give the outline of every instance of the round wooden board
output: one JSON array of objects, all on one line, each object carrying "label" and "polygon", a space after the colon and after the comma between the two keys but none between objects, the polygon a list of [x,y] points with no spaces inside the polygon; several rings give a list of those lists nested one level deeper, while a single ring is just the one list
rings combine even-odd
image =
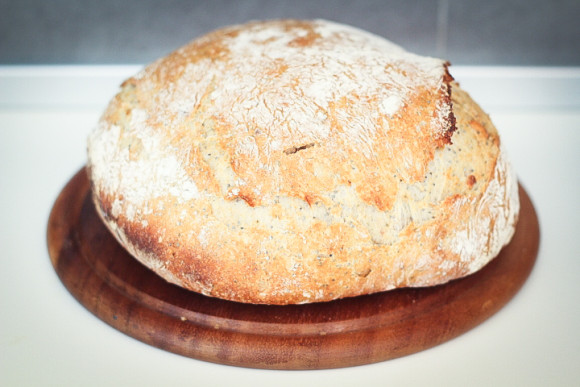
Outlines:
[{"label": "round wooden board", "polygon": [[109,233],[97,215],[90,197],[90,185],[84,168],[73,177],[56,200],[49,219],[47,236],[49,253],[54,267],[64,285],[77,300],[100,319],[130,336],[159,348],[197,359],[224,364],[256,368],[281,369],[315,369],[345,367],[382,361],[414,353],[434,346],[456,337],[479,324],[502,308],[519,290],[532,270],[539,246],[539,224],[534,208],[525,191],[520,186],[521,214],[514,238],[490,264],[473,275],[437,287],[405,289],[317,304],[282,306],[250,305],[210,298],[167,283],[130,256]]}]

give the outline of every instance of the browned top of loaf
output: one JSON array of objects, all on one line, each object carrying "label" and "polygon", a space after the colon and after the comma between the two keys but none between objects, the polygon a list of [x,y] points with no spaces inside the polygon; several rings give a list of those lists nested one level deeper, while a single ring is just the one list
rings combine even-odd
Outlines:
[{"label": "browned top of loaf", "polygon": [[[111,102],[89,142],[89,167],[96,203],[107,226],[133,255],[171,282],[199,292],[236,301],[285,304],[328,300],[405,286],[423,286],[444,282],[479,269],[509,238],[517,211],[511,172],[501,155],[497,134],[486,115],[459,89],[452,105],[450,77],[444,60],[416,56],[385,40],[359,30],[329,22],[285,20],[235,26],[213,32],[160,59],[123,84],[121,91]],[[476,214],[471,211],[481,201]]]},{"label": "browned top of loaf", "polygon": [[[168,145],[185,154],[184,166],[189,176],[203,174],[205,179],[214,183],[208,188],[212,194],[243,199],[251,206],[271,204],[277,195],[297,197],[309,203],[320,199],[316,193],[328,191],[337,185],[354,185],[362,199],[382,210],[392,207],[399,181],[412,182],[423,180],[428,163],[433,159],[434,150],[450,143],[455,126],[451,105],[449,83],[452,79],[442,60],[416,56],[374,36],[358,31],[349,35],[350,28],[325,22],[311,22],[290,20],[236,26],[211,33],[161,59],[136,77],[125,81],[124,90],[132,94],[128,102],[123,92],[105,117],[108,122],[121,122],[134,107],[146,111],[148,117],[140,124],[168,132]],[[202,125],[208,121],[221,149],[225,150],[223,157],[236,175],[236,181],[225,191],[221,179],[203,159],[216,155],[203,154],[199,144],[199,130],[187,130],[194,122]],[[297,151],[317,157],[296,156]],[[320,169],[334,173],[316,173]]]}]

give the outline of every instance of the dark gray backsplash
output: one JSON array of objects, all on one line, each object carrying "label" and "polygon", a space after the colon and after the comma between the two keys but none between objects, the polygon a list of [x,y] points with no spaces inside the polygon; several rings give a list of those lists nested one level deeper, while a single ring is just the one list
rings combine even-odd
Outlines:
[{"label": "dark gray backsplash", "polygon": [[231,0],[201,1],[112,0],[90,1],[58,0],[0,0],[0,64],[121,64],[148,63],[209,30],[250,20],[278,18],[324,18],[356,26],[385,37],[417,53],[445,58],[458,65],[533,65],[580,66],[580,0],[498,0],[476,1],[447,0],[389,1],[367,0],[356,1],[330,0],[323,1],[305,0],[288,1],[264,0],[235,1]]}]

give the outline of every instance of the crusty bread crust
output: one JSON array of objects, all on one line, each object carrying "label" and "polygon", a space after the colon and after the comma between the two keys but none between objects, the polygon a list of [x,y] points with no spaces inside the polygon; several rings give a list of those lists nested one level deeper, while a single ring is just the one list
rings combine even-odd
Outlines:
[{"label": "crusty bread crust", "polygon": [[414,55],[383,39],[352,28],[325,21],[278,20],[231,27],[208,34],[156,62],[125,82],[103,115],[88,144],[88,164],[95,204],[104,222],[122,245],[138,260],[170,282],[207,295],[245,303],[288,304],[326,301],[402,287],[436,285],[473,273],[495,257],[514,233],[519,207],[516,180],[491,120],[448,74],[446,61]]}]

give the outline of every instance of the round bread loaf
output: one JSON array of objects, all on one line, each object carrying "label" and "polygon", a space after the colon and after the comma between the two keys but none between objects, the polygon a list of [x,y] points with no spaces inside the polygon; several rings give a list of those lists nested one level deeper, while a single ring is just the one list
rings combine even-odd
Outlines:
[{"label": "round bread loaf", "polygon": [[494,258],[513,235],[519,209],[517,182],[491,120],[449,75],[446,61],[415,55],[377,36],[350,27],[326,21],[275,20],[230,27],[207,34],[150,65],[125,82],[104,113],[88,141],[88,168],[94,201],[105,224],[129,253],[169,282],[206,295],[241,302],[273,304],[310,303],[366,294],[402,287],[433,286],[473,273]]}]

